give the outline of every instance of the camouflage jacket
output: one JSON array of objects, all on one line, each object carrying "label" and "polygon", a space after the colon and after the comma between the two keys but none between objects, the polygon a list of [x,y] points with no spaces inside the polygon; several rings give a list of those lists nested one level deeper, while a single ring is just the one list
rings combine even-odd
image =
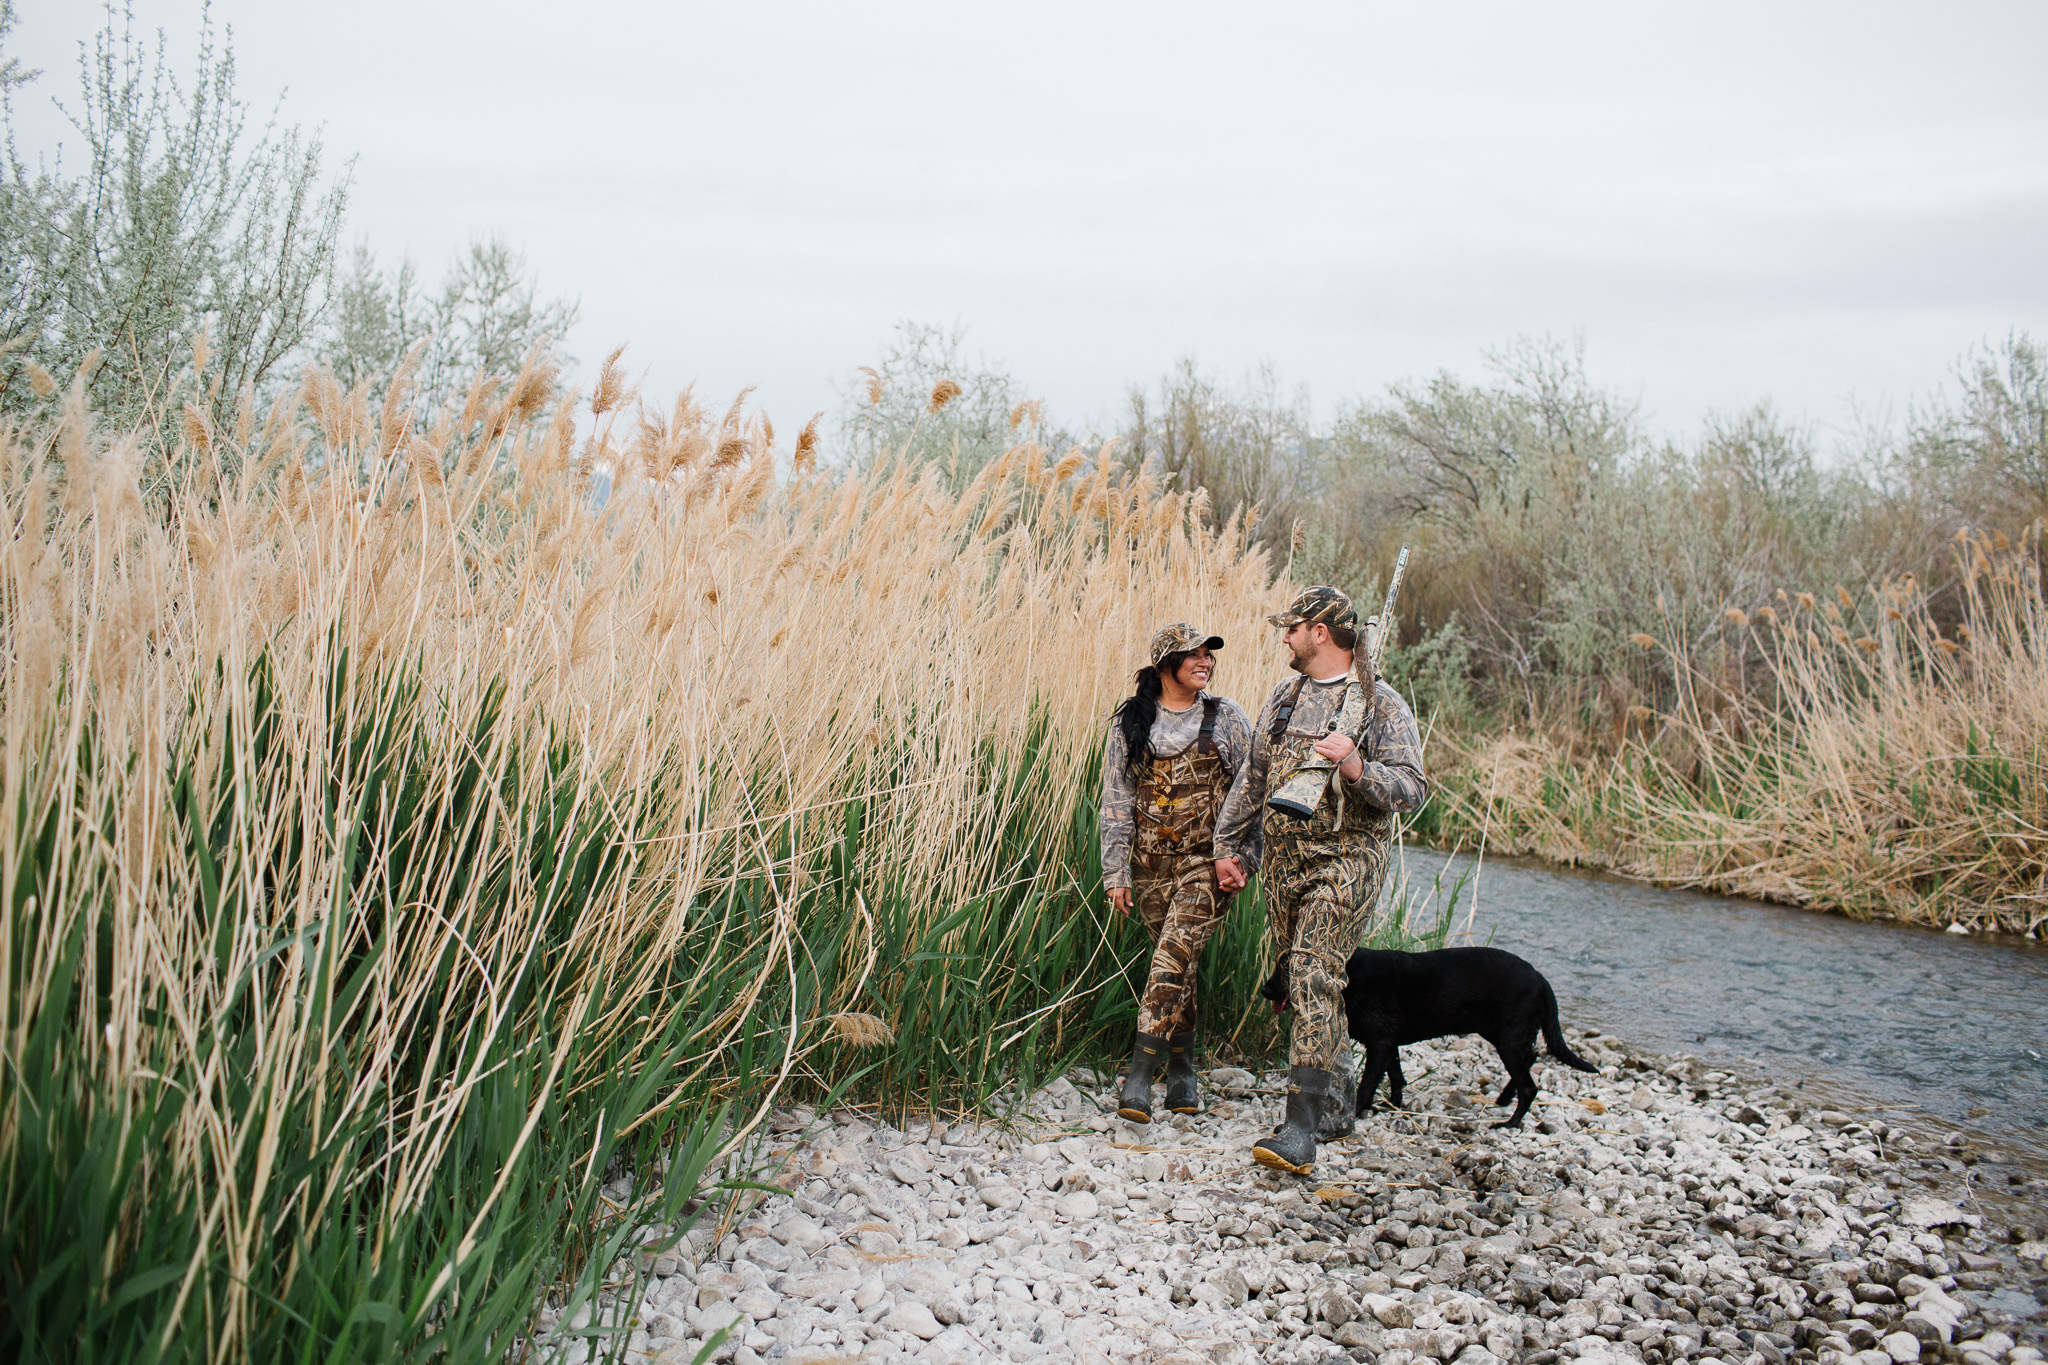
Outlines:
[{"label": "camouflage jacket", "polygon": [[[1101,844],[1105,886],[1112,889],[1131,887],[1130,865],[1138,785],[1126,768],[1126,747],[1119,727],[1113,719],[1109,726],[1104,760],[1101,805]],[[1236,702],[1221,697],[1214,735],[1218,754],[1231,779],[1232,796],[1242,784],[1253,742],[1249,717]],[[1154,754],[1174,754],[1195,743],[1200,729],[1202,709],[1199,701],[1212,695],[1206,691],[1200,694],[1196,704],[1177,714],[1160,705],[1150,735]]]},{"label": "camouflage jacket", "polygon": [[[1363,769],[1357,781],[1345,783],[1345,795],[1381,811],[1409,812],[1418,809],[1428,797],[1419,730],[1410,709],[1395,690],[1383,680],[1377,683],[1373,708],[1363,740]],[[1260,851],[1273,748],[1271,728],[1277,709],[1293,691],[1297,680],[1290,677],[1277,684],[1269,695],[1253,733],[1252,757],[1227,798],[1215,837],[1216,857],[1239,857],[1250,872]],[[1288,727],[1291,731],[1328,732],[1344,694],[1343,680],[1325,683],[1310,681],[1303,686]]]}]

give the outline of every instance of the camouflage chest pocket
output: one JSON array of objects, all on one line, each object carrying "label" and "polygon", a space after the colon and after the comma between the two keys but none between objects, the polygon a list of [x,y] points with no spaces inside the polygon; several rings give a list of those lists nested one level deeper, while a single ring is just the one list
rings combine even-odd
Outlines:
[{"label": "camouflage chest pocket", "polygon": [[1150,772],[1140,786],[1134,808],[1134,852],[1140,855],[1212,856],[1214,827],[1230,781],[1213,739],[1215,702],[1205,699],[1205,716],[1200,734],[1195,742],[1176,754],[1154,757]]}]

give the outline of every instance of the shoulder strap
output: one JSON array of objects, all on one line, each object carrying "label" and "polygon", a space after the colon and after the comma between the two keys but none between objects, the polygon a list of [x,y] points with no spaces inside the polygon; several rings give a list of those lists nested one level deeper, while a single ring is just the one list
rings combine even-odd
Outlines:
[{"label": "shoulder strap", "polygon": [[1219,707],[1218,698],[1206,697],[1202,700],[1203,712],[1201,724],[1197,740],[1197,751],[1205,755],[1217,753],[1214,734]]},{"label": "shoulder strap", "polygon": [[1289,722],[1308,679],[1304,675],[1297,677],[1292,687],[1286,696],[1276,708],[1269,733],[1269,743],[1278,744],[1286,731]]}]

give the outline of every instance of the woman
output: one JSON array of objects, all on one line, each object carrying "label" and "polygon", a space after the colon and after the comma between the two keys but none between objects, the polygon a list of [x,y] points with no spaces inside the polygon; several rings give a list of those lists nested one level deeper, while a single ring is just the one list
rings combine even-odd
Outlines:
[{"label": "woman", "polygon": [[1212,837],[1216,818],[1233,784],[1242,781],[1251,747],[1251,723],[1238,704],[1205,692],[1222,639],[1178,621],[1156,632],[1149,648],[1150,665],[1138,671],[1136,693],[1117,708],[1109,727],[1103,773],[1102,858],[1110,902],[1121,913],[1130,914],[1133,903],[1156,946],[1140,1007],[1136,1045],[1120,1099],[1119,1116],[1135,1123],[1150,1122],[1154,1074],[1165,1059],[1166,1107],[1177,1114],[1200,1112],[1192,1052],[1196,1011],[1196,964],[1202,949],[1224,917],[1229,900],[1214,880]]}]

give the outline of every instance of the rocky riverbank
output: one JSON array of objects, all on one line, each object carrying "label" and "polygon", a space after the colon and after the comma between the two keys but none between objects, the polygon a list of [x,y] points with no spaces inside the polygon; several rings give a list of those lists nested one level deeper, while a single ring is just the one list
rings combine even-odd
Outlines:
[{"label": "rocky riverbank", "polygon": [[[2039,1361],[2048,1331],[2048,1236],[2040,1181],[2015,1186],[1994,1206],[1975,1188],[1969,1148],[1815,1107],[1798,1093],[1755,1086],[1689,1058],[1646,1058],[1589,1033],[1573,1045],[1602,1068],[1597,1077],[1538,1062],[1543,1093],[1523,1132],[1490,1129],[1502,1068],[1475,1038],[1405,1048],[1409,1113],[1375,1112],[1352,1139],[1324,1146],[1314,1178],[1277,1177],[1248,1160],[1249,1144],[1278,1121],[1281,1076],[1224,1068],[1208,1073],[1206,1114],[1138,1128],[1107,1117],[1115,1078],[1078,1074],[1047,1086],[1008,1128],[920,1123],[899,1130],[861,1113],[783,1115],[774,1152],[786,1197],[752,1195],[639,1254],[651,1276],[627,1358],[687,1363],[723,1328],[711,1358],[737,1363],[1143,1361],[1151,1365],[1358,1360],[1396,1365],[1643,1361],[1784,1362]],[[541,1338],[559,1357],[583,1352],[557,1330]]]}]

